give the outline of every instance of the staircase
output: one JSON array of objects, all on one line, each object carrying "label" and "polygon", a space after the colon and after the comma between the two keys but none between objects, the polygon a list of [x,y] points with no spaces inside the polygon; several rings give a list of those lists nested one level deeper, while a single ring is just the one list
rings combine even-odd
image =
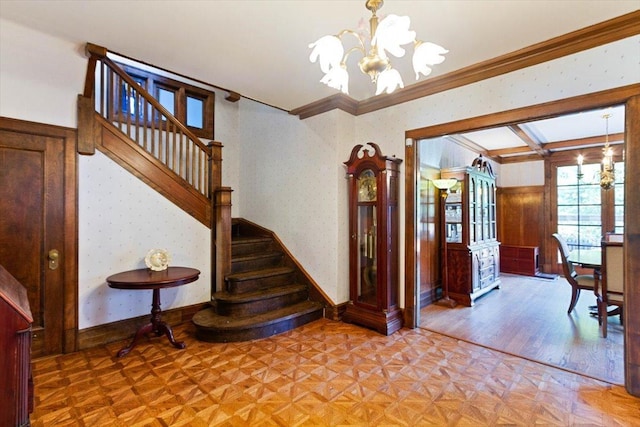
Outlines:
[{"label": "staircase", "polygon": [[232,244],[232,262],[231,273],[226,276],[225,281],[226,290],[214,293],[210,306],[196,313],[192,320],[196,328],[196,337],[200,340],[210,342],[228,342],[243,341],[267,337],[287,331],[322,317],[324,308],[321,303],[309,300],[309,288],[302,273],[283,250],[273,236],[250,233],[243,234],[243,230],[251,231],[251,226],[236,220],[233,225]]},{"label": "staircase", "polygon": [[[223,287],[223,291],[213,293],[211,303],[193,317],[199,339],[211,342],[242,341],[265,337],[287,331],[323,316],[325,306],[331,306],[330,300],[291,255],[272,232],[243,219],[231,220],[231,189],[222,185],[222,144],[214,141],[205,144],[118,65],[108,58],[106,48],[87,43],[86,49],[89,59],[84,93],[78,96],[78,153],[91,155],[97,149],[146,183],[204,225],[212,229],[213,291]],[[125,107],[131,101],[136,108],[123,107],[121,93],[125,98]],[[95,75],[102,76],[96,85]]]}]

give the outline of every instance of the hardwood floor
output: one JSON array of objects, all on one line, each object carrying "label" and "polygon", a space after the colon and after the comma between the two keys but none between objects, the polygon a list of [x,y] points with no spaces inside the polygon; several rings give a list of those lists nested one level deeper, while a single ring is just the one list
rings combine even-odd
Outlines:
[{"label": "hardwood floor", "polygon": [[458,306],[452,309],[433,304],[421,309],[420,326],[429,330],[498,350],[620,385],[624,385],[624,362],[623,329],[618,315],[609,317],[608,338],[602,338],[597,319],[589,315],[589,306],[596,304],[593,292],[583,291],[575,309],[569,316],[566,312],[570,301],[571,289],[565,279],[560,277],[555,280],[547,280],[509,274],[501,274],[502,284],[500,289],[491,292],[476,301],[473,307]]},{"label": "hardwood floor", "polygon": [[176,338],[187,342],[186,350],[177,350],[160,337],[141,342],[125,358],[117,359],[115,354],[128,340],[69,354],[34,360],[33,367],[35,390],[35,409],[31,419],[33,427],[52,426],[323,426],[349,425],[372,426],[441,426],[542,425],[563,426],[576,425],[619,426],[640,426],[639,399],[632,397],[621,387],[458,340],[423,329],[403,329],[388,337],[357,326],[321,319],[289,332],[265,339],[239,343],[208,343],[194,340],[195,329],[190,323],[174,327]]}]

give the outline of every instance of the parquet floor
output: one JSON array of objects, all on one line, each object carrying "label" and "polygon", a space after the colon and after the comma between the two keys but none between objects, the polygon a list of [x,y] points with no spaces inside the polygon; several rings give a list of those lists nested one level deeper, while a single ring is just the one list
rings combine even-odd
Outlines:
[{"label": "parquet floor", "polygon": [[546,425],[640,426],[640,400],[627,394],[624,388],[512,356],[422,329],[403,329],[389,337],[352,325],[322,319],[290,332],[265,339],[242,343],[214,344],[195,341],[193,327],[187,323],[174,328],[177,339],[187,342],[186,350],[174,349],[163,336],[141,343],[126,357],[119,359],[114,356],[124,342],[34,361],[35,409],[31,419],[33,426],[262,426],[428,426]]}]

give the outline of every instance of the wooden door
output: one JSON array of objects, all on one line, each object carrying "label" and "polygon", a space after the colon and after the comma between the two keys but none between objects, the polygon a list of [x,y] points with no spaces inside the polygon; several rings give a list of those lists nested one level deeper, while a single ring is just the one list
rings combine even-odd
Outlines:
[{"label": "wooden door", "polygon": [[[34,357],[60,353],[72,346],[65,345],[65,313],[67,294],[64,286],[67,256],[75,259],[76,253],[64,253],[70,246],[65,244],[65,230],[69,229],[65,222],[65,139],[7,129],[0,125],[0,263],[21,283],[27,288],[28,297],[34,320],[32,353]],[[71,312],[76,317],[73,308]]]}]

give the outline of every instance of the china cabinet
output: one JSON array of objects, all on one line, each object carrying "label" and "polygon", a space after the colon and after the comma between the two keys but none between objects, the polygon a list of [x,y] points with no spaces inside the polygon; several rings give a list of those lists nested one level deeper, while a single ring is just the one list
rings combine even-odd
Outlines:
[{"label": "china cabinet", "polygon": [[383,156],[377,143],[369,142],[365,148],[361,145],[356,145],[353,149],[349,160],[345,162],[347,170],[349,201],[349,263],[350,299],[343,317],[343,321],[368,327],[388,336],[402,327],[402,314],[398,304],[399,277],[398,262],[398,226],[399,164],[403,161],[399,158]]},{"label": "china cabinet", "polygon": [[469,306],[479,297],[500,285],[500,244],[497,240],[496,213],[496,193],[495,176],[490,164],[481,156],[474,160],[471,166],[467,167],[445,169],[441,171],[441,178],[454,178],[458,180],[446,199],[445,210],[445,234],[447,249],[447,276],[450,297],[458,303]]}]

